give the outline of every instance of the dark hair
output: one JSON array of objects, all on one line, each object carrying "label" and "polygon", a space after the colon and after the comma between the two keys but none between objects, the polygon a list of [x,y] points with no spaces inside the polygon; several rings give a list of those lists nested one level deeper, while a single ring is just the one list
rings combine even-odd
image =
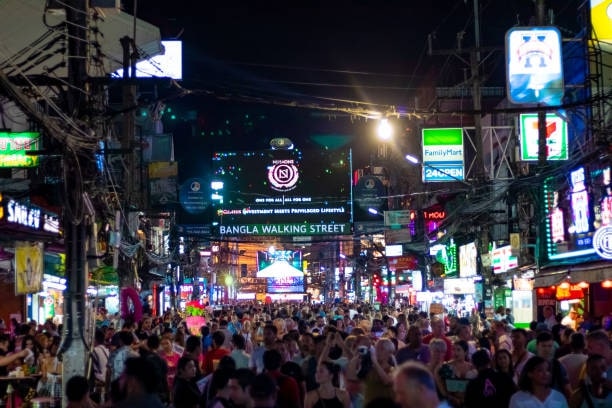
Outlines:
[{"label": "dark hair", "polygon": [[214,344],[218,347],[220,347],[224,344],[225,338],[225,336],[223,332],[219,331],[215,331],[212,335],[212,339],[213,343]]},{"label": "dark hair", "polygon": [[232,342],[237,349],[242,350],[245,348],[246,341],[243,335],[239,334],[234,334],[232,337]]},{"label": "dark hair", "polygon": [[228,355],[222,357],[219,361],[219,363],[217,369],[227,370],[232,371],[236,369],[236,363],[234,359]]},{"label": "dark hair", "polygon": [[570,346],[573,351],[582,350],[585,348],[586,344],[584,335],[580,332],[573,332],[570,336]]},{"label": "dark hair", "polygon": [[251,398],[256,399],[272,398],[276,399],[276,396],[278,392],[278,388],[276,383],[274,379],[270,376],[266,374],[259,374],[254,377],[249,391]]},{"label": "dark hair", "polygon": [[550,367],[550,363],[542,357],[537,356],[533,356],[526,362],[520,374],[518,382],[518,388],[523,391],[531,393],[533,392],[533,381],[529,378],[529,374],[533,372],[538,366],[542,364],[546,364]]},{"label": "dark hair", "polygon": [[192,358],[184,356],[180,357],[177,363],[177,369],[176,367],[177,373],[183,370],[187,367],[188,363],[194,361]]},{"label": "dark hair", "polygon": [[543,331],[539,333],[538,333],[536,337],[536,344],[543,343],[541,342],[553,341],[554,339],[552,333],[547,331]]},{"label": "dark hair", "polygon": [[218,391],[226,387],[232,375],[233,370],[228,369],[224,368],[222,369],[218,369],[213,372],[212,377],[210,381],[210,388],[209,395],[215,396]]},{"label": "dark hair", "polygon": [[325,367],[328,371],[331,374],[332,378],[331,382],[334,387],[340,387],[339,379],[340,367],[339,365],[332,362],[326,361],[322,361],[321,363],[323,367]]},{"label": "dark hair", "polygon": [[486,367],[490,365],[491,359],[488,351],[484,349],[480,349],[480,350],[475,351],[472,356],[472,362],[476,369],[481,369]]},{"label": "dark hair", "polygon": [[159,336],[155,334],[151,334],[147,339],[147,343],[146,343],[149,350],[155,350],[159,348],[160,346],[160,340]]},{"label": "dark hair", "polygon": [[96,329],[94,336],[95,342],[100,344],[104,344],[105,340],[105,333],[100,329]]},{"label": "dark hair", "polygon": [[201,347],[201,340],[199,336],[191,335],[186,340],[185,347],[185,351],[190,353],[195,351],[198,347]]},{"label": "dark hair", "polygon": [[276,370],[280,368],[282,362],[282,358],[281,353],[274,349],[270,349],[265,351],[263,355],[263,365],[266,370]]},{"label": "dark hair", "polygon": [[130,345],[134,342],[134,338],[133,333],[129,331],[122,330],[118,332],[118,338],[121,344],[121,345],[126,346]]},{"label": "dark hair", "polygon": [[516,329],[512,329],[511,334],[520,334],[524,336],[525,338],[529,337],[527,335],[527,331],[525,329],[521,328],[514,328]]},{"label": "dark hair", "polygon": [[87,378],[83,376],[79,375],[73,375],[67,382],[65,388],[66,397],[69,402],[76,402],[80,401],[88,394],[89,390],[89,386]]},{"label": "dark hair", "polygon": [[130,357],[125,362],[124,371],[124,375],[132,377],[141,383],[146,393],[152,394],[158,392],[157,388],[160,383],[159,373],[154,364],[151,360],[144,357]]},{"label": "dark hair", "polygon": [[246,390],[248,386],[252,385],[255,375],[251,369],[245,368],[241,368],[233,371],[230,376],[230,379],[236,379],[240,387],[244,390]]},{"label": "dark hair", "polygon": [[466,357],[465,355],[466,361],[468,358],[469,346],[467,342],[464,340],[458,340],[454,342],[453,345],[458,346],[466,353]]},{"label": "dark hair", "polygon": [[263,329],[264,331],[266,330],[268,330],[272,331],[276,336],[278,334],[278,330],[277,327],[272,324],[266,324]]},{"label": "dark hair", "polygon": [[495,352],[494,361],[495,359],[495,367],[498,372],[499,368],[497,364],[497,358],[499,354],[505,354],[508,356],[509,360],[509,374],[513,376],[514,370],[512,358],[512,354],[506,349],[500,349]]}]

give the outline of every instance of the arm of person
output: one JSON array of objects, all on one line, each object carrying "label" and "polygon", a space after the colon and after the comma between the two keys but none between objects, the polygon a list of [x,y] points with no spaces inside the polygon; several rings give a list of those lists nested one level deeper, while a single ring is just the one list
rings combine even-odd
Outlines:
[{"label": "arm of person", "polygon": [[317,363],[320,365],[323,361],[325,361],[329,360],[328,355],[329,357],[329,352],[332,342],[333,344],[335,333],[328,333],[327,338],[328,339],[325,339],[324,345],[320,355]]},{"label": "arm of person", "polygon": [[346,345],[341,335],[337,334],[336,337],[335,341],[335,345],[336,345],[341,348],[343,355],[347,357],[349,360],[353,357],[353,353]]},{"label": "arm of person", "polygon": [[29,353],[27,349],[24,349],[19,352],[11,354],[6,356],[0,357],[0,366],[4,367],[9,365],[14,362],[20,358],[25,358]]},{"label": "arm of person", "polygon": [[337,390],[337,391],[339,398],[343,405],[343,408],[350,408],[351,406],[351,402],[349,394],[346,390],[340,389]]},{"label": "arm of person", "polygon": [[378,361],[375,352],[375,348],[373,345],[370,349],[372,365],[378,375],[380,379],[383,384],[388,385],[392,384],[393,380],[391,373],[387,373]]}]

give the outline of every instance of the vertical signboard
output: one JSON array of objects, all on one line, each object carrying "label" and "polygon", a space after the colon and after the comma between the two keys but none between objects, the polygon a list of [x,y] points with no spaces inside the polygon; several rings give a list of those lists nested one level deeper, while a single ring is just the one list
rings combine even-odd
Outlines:
[{"label": "vertical signboard", "polygon": [[422,178],[423,182],[441,182],[464,181],[464,159],[463,132],[461,128],[430,128],[422,130],[423,161],[422,159],[423,169]]},{"label": "vertical signboard", "polygon": [[[549,112],[546,116],[546,154],[547,160],[568,160],[568,131],[567,122],[562,118]],[[526,161],[534,161],[538,160],[539,143],[538,136],[538,129],[539,123],[538,118],[538,114],[520,114],[520,132],[521,160]]]},{"label": "vertical signboard", "polygon": [[477,262],[478,256],[478,251],[475,242],[474,242],[459,246],[459,276],[463,278],[464,277],[472,277],[478,275],[478,266]]},{"label": "vertical signboard", "polygon": [[535,104],[560,105],[564,92],[563,72],[561,46],[561,35],[558,29],[554,27],[517,27],[509,30],[506,35],[507,92],[510,102],[517,104]]}]

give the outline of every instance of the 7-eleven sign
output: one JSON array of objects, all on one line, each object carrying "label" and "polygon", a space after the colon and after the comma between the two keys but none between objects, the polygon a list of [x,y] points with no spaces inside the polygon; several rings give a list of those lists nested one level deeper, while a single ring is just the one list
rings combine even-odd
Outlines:
[{"label": "7-eleven sign", "polygon": [[[567,124],[564,119],[552,113],[546,113],[546,136],[547,160],[568,160],[568,135]],[[526,161],[537,161],[539,148],[538,141],[538,114],[520,114],[520,132],[521,160]]]}]

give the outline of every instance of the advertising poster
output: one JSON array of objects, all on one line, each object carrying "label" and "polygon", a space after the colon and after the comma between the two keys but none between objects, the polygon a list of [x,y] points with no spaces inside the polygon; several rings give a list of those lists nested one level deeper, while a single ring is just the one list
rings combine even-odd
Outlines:
[{"label": "advertising poster", "polygon": [[16,242],[15,247],[15,276],[16,294],[24,294],[41,292],[42,288],[43,266],[44,252],[43,243],[37,242]]}]

